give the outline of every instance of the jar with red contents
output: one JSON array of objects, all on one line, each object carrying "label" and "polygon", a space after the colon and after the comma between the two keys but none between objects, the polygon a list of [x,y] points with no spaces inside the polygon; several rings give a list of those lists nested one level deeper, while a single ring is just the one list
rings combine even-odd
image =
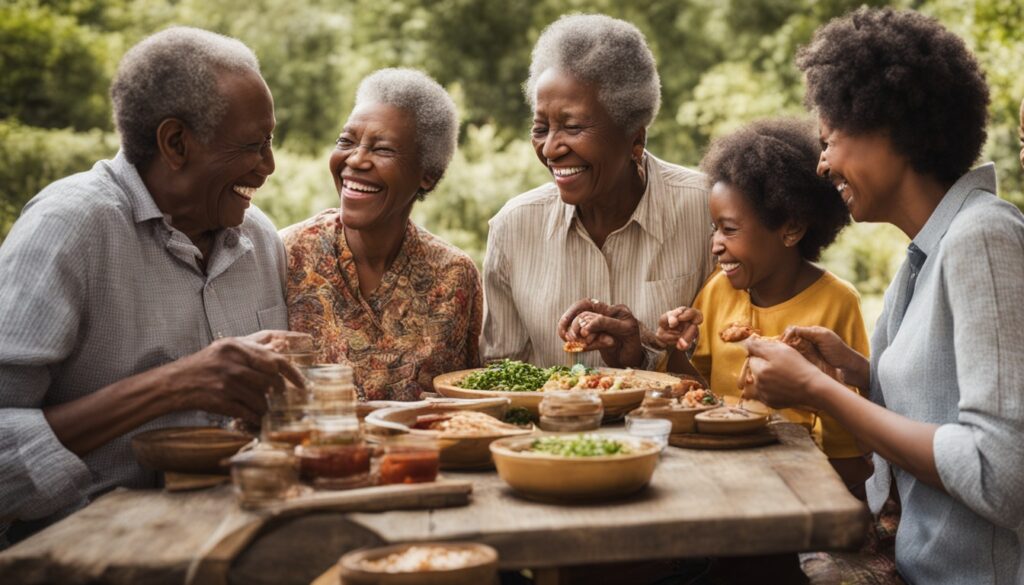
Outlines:
[{"label": "jar with red contents", "polygon": [[420,437],[405,436],[393,439],[384,446],[384,452],[379,461],[378,473],[381,484],[401,484],[434,482],[437,478],[439,467],[439,446],[436,440]]}]

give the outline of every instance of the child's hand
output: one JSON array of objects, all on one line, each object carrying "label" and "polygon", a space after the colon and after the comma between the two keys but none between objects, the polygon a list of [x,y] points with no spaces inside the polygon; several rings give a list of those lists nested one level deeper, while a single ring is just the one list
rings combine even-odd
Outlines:
[{"label": "child's hand", "polygon": [[682,351],[688,350],[694,343],[698,334],[698,326],[703,320],[703,316],[697,309],[683,306],[671,310],[663,314],[659,319],[656,337],[658,341],[666,347],[673,346]]}]

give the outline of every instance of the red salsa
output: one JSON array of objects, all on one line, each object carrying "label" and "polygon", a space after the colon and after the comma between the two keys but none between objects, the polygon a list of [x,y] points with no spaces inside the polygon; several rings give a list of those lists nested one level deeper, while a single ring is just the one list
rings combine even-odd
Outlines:
[{"label": "red salsa", "polygon": [[439,455],[437,450],[423,449],[407,449],[391,447],[381,460],[379,468],[380,484],[399,484],[431,482],[436,480],[439,467]]},{"label": "red salsa", "polygon": [[300,467],[303,478],[307,480],[313,480],[321,478],[339,479],[369,474],[372,450],[364,444],[353,444],[351,445],[307,446],[300,447],[296,453],[300,461]]}]

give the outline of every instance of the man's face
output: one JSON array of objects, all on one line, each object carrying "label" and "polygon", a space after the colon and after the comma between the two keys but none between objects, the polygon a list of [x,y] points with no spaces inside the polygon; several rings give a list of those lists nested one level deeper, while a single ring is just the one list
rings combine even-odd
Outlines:
[{"label": "man's face", "polygon": [[[227,102],[227,111],[208,143],[204,144],[197,140],[190,140],[191,150],[184,170],[188,173],[188,193],[181,194],[188,198],[188,208],[181,219],[198,231],[212,231],[240,225],[244,219],[244,213],[258,188],[262,186],[275,167],[271,141],[275,123],[273,100],[268,88],[260,76],[254,73],[225,73],[219,80],[219,88]],[[176,216],[175,223],[181,223]]]}]

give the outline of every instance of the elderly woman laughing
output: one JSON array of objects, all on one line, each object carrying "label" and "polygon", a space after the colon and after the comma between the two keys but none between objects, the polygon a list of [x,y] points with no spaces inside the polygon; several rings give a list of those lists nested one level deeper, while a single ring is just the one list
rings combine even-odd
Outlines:
[{"label": "elderly woman laughing", "polygon": [[[712,268],[710,220],[705,182],[699,173],[658,160],[645,151],[646,132],[660,106],[660,82],[653,57],[640,31],[630,23],[600,15],[564,16],[545,30],[535,46],[525,92],[533,111],[532,140],[538,159],[551,173],[555,181],[513,198],[491,221],[484,271],[487,302],[482,341],[484,358],[513,357],[546,366],[564,361],[562,340],[574,336],[586,322],[581,336],[587,350],[599,349],[606,365],[652,366],[652,353],[640,347],[641,327],[655,329],[659,315],[668,308],[691,301]],[[585,355],[586,365],[601,365],[596,354]]]},{"label": "elderly woman laughing", "polygon": [[458,121],[454,103],[442,87],[426,75],[413,70],[387,69],[370,74],[359,86],[354,107],[330,157],[329,167],[341,200],[341,209],[329,209],[282,232],[288,253],[287,297],[291,329],[313,334],[319,362],[352,364],[361,399],[415,400],[430,389],[434,375],[479,365],[478,340],[481,325],[482,295],[478,272],[469,256],[409,221],[412,206],[438,184],[456,148]]}]

